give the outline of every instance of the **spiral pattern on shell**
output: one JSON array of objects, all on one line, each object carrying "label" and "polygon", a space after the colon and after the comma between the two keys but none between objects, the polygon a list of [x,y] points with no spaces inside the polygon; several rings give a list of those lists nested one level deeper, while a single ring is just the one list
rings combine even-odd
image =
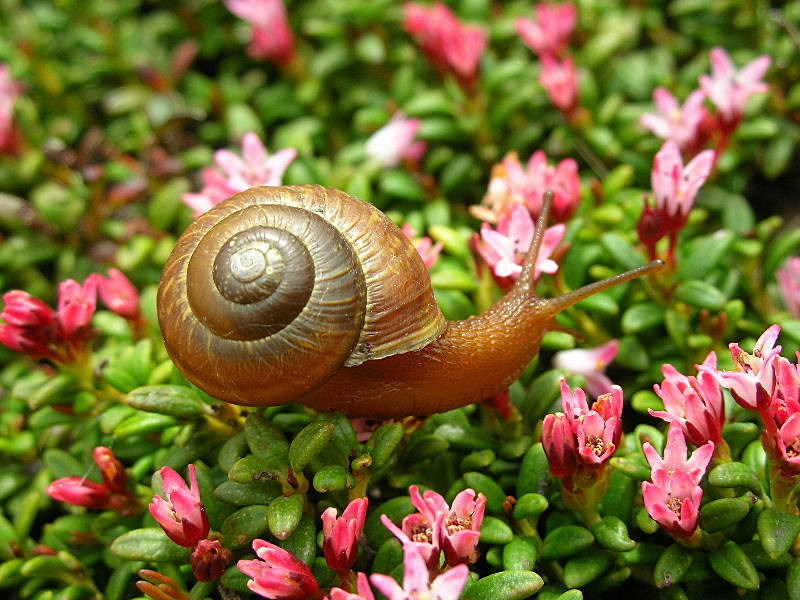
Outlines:
[{"label": "spiral pattern on shell", "polygon": [[184,233],[165,267],[158,295],[159,320],[167,349],[175,363],[191,381],[212,395],[237,404],[270,405],[290,402],[319,386],[342,367],[421,348],[443,333],[446,323],[433,296],[427,271],[412,244],[386,216],[370,205],[344,193],[316,186],[252,188],[235,196],[198,218]]}]

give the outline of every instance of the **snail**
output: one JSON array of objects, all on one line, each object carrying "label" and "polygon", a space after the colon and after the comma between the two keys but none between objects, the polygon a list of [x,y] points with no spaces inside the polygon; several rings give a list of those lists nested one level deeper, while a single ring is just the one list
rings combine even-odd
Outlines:
[{"label": "snail", "polygon": [[297,402],[319,410],[376,418],[432,414],[484,400],[507,389],[537,353],[545,331],[559,328],[554,317],[560,312],[592,294],[659,269],[660,260],[549,300],[535,296],[533,267],[547,219],[550,201],[546,201],[522,274],[512,290],[485,313],[460,321],[446,321],[434,297],[428,272],[413,245],[388,217],[371,205],[341,191],[310,185],[279,187],[256,187],[237,194],[199,217],[180,238],[165,267],[158,292],[158,316],[167,351],[188,379],[212,396],[237,405],[268,406]]}]

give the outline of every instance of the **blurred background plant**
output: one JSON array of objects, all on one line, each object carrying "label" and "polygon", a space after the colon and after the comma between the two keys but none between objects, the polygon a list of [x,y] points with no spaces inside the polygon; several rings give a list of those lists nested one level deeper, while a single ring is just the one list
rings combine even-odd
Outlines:
[{"label": "blurred background plant", "polygon": [[[641,444],[663,454],[665,436],[650,413],[676,404],[651,390],[672,369],[685,374],[716,350],[721,371],[735,367],[725,348],[735,341],[748,351],[771,323],[781,324],[786,357],[800,346],[797,207],[800,124],[800,2],[579,2],[563,5],[462,0],[439,4],[346,0],[194,0],[182,3],[0,0],[0,289],[5,291],[0,353],[0,585],[11,598],[128,598],[140,591],[152,598],[217,597],[248,591],[237,564],[256,538],[267,537],[313,567],[316,585],[357,591],[355,574],[339,579],[325,560],[319,515],[366,494],[372,501],[357,569],[376,574],[401,573],[404,549],[379,522],[383,512],[397,525],[413,511],[408,485],[429,486],[450,501],[466,487],[486,497],[481,542],[464,598],[565,598],[661,588],[666,598],[759,589],[765,597],[800,597],[800,568],[792,543],[799,529],[789,489],[794,474],[765,468],[788,451],[758,441],[760,416],[736,405],[728,393],[724,436],[732,466],[707,486],[701,526],[713,534],[686,554],[641,508],[669,486],[655,474],[643,500],[639,484],[652,478]],[[436,295],[448,319],[464,318],[487,308],[513,280],[545,188],[556,192],[556,214],[538,292],[549,296],[643,263],[648,255],[669,260],[665,274],[596,295],[562,316],[562,325],[583,337],[553,331],[518,383],[491,404],[418,420],[376,424],[317,414],[295,404],[253,412],[223,405],[187,384],[164,352],[155,320],[155,290],[162,267],[178,236],[194,216],[247,185],[317,183],[347,191],[385,210],[412,238],[429,266]],[[558,408],[562,376],[598,396],[614,383],[624,388],[623,436],[600,467],[580,467],[607,487],[596,508],[601,525],[576,518],[539,445],[542,417]],[[145,508],[163,484],[151,475],[167,466],[185,476],[191,462],[211,527],[184,548],[167,539]],[[95,448],[109,448],[127,478],[111,479],[108,455]],[[409,582],[421,576],[414,553],[405,560]],[[763,413],[788,435],[786,416]],[[53,481],[71,478],[57,493],[46,493]],[[686,498],[700,483],[687,475]],[[401,597],[385,580],[377,589]]]}]

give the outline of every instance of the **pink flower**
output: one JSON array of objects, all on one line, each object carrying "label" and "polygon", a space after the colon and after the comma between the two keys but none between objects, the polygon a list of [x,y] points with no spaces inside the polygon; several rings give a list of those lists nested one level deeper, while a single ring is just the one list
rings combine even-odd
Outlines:
[{"label": "pink flower", "polygon": [[542,443],[552,473],[555,477],[562,478],[568,477],[574,474],[577,468],[577,445],[575,436],[572,432],[570,421],[564,413],[546,414],[543,423]]},{"label": "pink flower", "polygon": [[218,168],[208,168],[203,171],[204,187],[201,193],[189,193],[183,195],[183,202],[195,210],[194,216],[197,217],[234,194],[255,186],[276,186],[281,185],[284,172],[297,155],[296,149],[284,149],[270,156],[264,145],[255,133],[246,133],[243,139],[243,159],[228,150],[220,150],[215,153],[215,161]]},{"label": "pink flower", "polygon": [[266,598],[277,600],[314,600],[322,596],[318,583],[308,566],[297,558],[291,553],[275,545],[257,538],[253,543],[253,547],[258,557],[256,560],[239,560],[237,566],[241,572],[252,578],[247,584],[250,590]]},{"label": "pink flower", "polygon": [[705,95],[702,90],[696,90],[690,94],[685,103],[681,106],[676,98],[665,88],[657,88],[653,95],[658,113],[648,113],[643,115],[640,122],[645,127],[649,129],[656,135],[666,140],[671,140],[677,144],[681,150],[685,150],[697,147],[702,136],[701,126],[708,113],[704,107]]},{"label": "pink flower", "polygon": [[800,474],[800,413],[796,412],[790,416],[780,428],[775,440],[781,467],[787,473],[793,475]]},{"label": "pink flower", "polygon": [[149,506],[149,510],[162,527],[166,533],[176,544],[187,547],[193,547],[201,540],[207,537],[210,529],[209,522],[200,495],[195,466],[190,463],[189,468],[191,487],[187,486],[182,477],[174,470],[169,467],[163,467],[160,472],[166,499],[160,496],[154,496],[153,501]]},{"label": "pink flower", "polygon": [[768,410],[769,417],[765,423],[768,433],[774,437],[777,433],[775,427],[780,427],[793,415],[800,412],[800,374],[799,367],[781,356],[776,356],[773,361],[773,367],[775,379],[775,388],[772,395],[772,400]]},{"label": "pink flower", "polygon": [[224,0],[226,6],[232,13],[253,25],[253,36],[248,51],[253,58],[273,60],[283,66],[289,65],[295,55],[295,44],[285,7],[282,0]]},{"label": "pink flower", "polygon": [[569,43],[569,39],[577,22],[577,7],[571,3],[556,5],[541,3],[535,6],[537,19],[518,18],[516,22],[517,31],[525,43],[539,56],[563,56]]},{"label": "pink flower", "polygon": [[658,483],[642,482],[643,499],[646,508],[651,517],[672,535],[678,538],[691,537],[697,529],[699,520],[699,510],[703,495],[703,489],[693,483],[691,479],[686,473],[678,471],[670,476],[663,475],[659,478]]},{"label": "pink flower", "polygon": [[110,448],[103,446],[99,446],[94,449],[93,458],[101,472],[106,487],[113,493],[128,493],[128,478],[124,466],[116,457],[114,453]]},{"label": "pink flower", "polygon": [[699,518],[699,509],[703,494],[699,485],[714,452],[714,442],[709,442],[695,450],[687,461],[687,445],[679,424],[671,423],[663,459],[648,441],[642,447],[652,470],[651,482],[643,482],[642,487],[645,506],[653,519],[675,537],[689,537],[696,531]]},{"label": "pink flower", "polygon": [[57,315],[61,330],[66,338],[72,337],[89,326],[96,309],[97,297],[97,280],[93,277],[89,277],[82,285],[71,279],[67,279],[59,284],[59,298]]},{"label": "pink flower", "polygon": [[705,360],[696,377],[687,377],[678,372],[671,364],[662,365],[662,372],[665,378],[661,385],[654,385],[654,391],[664,401],[665,411],[649,411],[651,415],[680,426],[685,436],[696,446],[700,446],[710,441],[718,448],[722,445],[722,429],[725,423],[724,401],[718,381],[714,375],[717,365],[716,353],[711,352]]},{"label": "pink flower", "polygon": [[403,26],[415,39],[434,66],[445,72],[453,72],[464,86],[471,87],[476,80],[480,59],[487,45],[487,34],[482,28],[463,24],[445,4],[438,2],[431,7],[408,1],[404,6],[405,17]]},{"label": "pink flower", "polygon": [[415,141],[422,122],[418,119],[404,117],[403,113],[397,112],[385,126],[375,132],[367,141],[365,145],[365,152],[369,158],[387,167],[397,166],[403,158],[420,159],[425,150],[424,142]]},{"label": "pink flower", "polygon": [[20,85],[12,78],[10,67],[6,64],[0,64],[0,153],[6,153],[13,154],[17,151],[19,143],[18,136],[13,117],[14,106],[20,93]]},{"label": "pink flower", "polygon": [[654,475],[653,481],[658,484],[655,477],[658,472],[669,475],[676,472],[680,472],[686,475],[693,485],[699,485],[714,452],[714,442],[709,442],[699,447],[687,458],[687,447],[685,438],[681,428],[677,423],[670,423],[668,434],[668,440],[665,446],[663,458],[649,442],[643,443],[643,451]]},{"label": "pink flower", "polygon": [[29,355],[35,358],[56,358],[56,354],[50,346],[58,337],[56,312],[49,306],[39,299],[22,290],[13,290],[4,294],[5,309],[0,315],[4,322],[0,324],[0,342],[12,349]]},{"label": "pink flower", "polygon": [[107,277],[96,275],[99,296],[105,305],[113,312],[130,320],[138,319],[140,315],[140,304],[138,291],[128,278],[118,269],[111,268]]},{"label": "pink flower", "polygon": [[404,546],[404,575],[402,588],[391,576],[380,574],[373,574],[370,578],[372,584],[390,600],[419,600],[423,598],[428,598],[438,600],[458,600],[469,576],[469,569],[464,563],[454,567],[437,576],[434,580],[430,583],[430,572],[425,560],[414,547]]},{"label": "pink flower", "polygon": [[578,468],[595,469],[606,463],[620,445],[622,434],[621,416],[623,408],[623,396],[620,386],[612,386],[610,393],[600,395],[590,408],[587,403],[584,390],[577,388],[573,391],[563,378],[561,384],[562,405],[564,412],[546,415],[543,425],[542,443],[553,475],[565,480],[567,487],[572,488],[571,478]]},{"label": "pink flower", "polygon": [[405,516],[401,524],[401,528],[397,527],[385,514],[380,516],[382,524],[402,543],[404,548],[413,547],[423,558],[426,563],[432,568],[436,568],[439,564],[441,549],[439,545],[440,536],[439,531],[442,525],[441,518],[431,520],[428,515],[421,513],[416,513]]},{"label": "pink flower", "polygon": [[548,55],[543,55],[541,59],[542,67],[539,78],[540,83],[545,89],[554,105],[568,118],[575,114],[579,100],[578,76],[574,60],[570,57],[562,60],[558,60]]},{"label": "pink flower", "polygon": [[476,562],[478,555],[476,549],[485,512],[486,498],[482,493],[477,495],[473,489],[462,490],[454,499],[451,508],[441,495],[431,490],[425,491],[421,496],[418,487],[413,485],[409,488],[412,502],[428,522],[438,522],[439,546],[444,550],[448,565]]},{"label": "pink flower", "polygon": [[553,358],[553,364],[555,368],[580,375],[585,378],[588,391],[591,396],[596,397],[612,391],[613,382],[604,374],[605,369],[615,358],[619,350],[619,340],[613,340],[599,347],[590,349],[574,349],[557,352]]},{"label": "pink flower", "polygon": [[714,151],[706,150],[700,153],[684,166],[678,145],[673,140],[667,140],[655,157],[651,177],[651,181],[655,199],[655,207],[646,205],[638,226],[639,238],[647,248],[652,258],[656,258],[656,243],[666,235],[670,235],[670,259],[674,261],[678,234],[687,222],[689,213],[694,205],[697,193],[713,169],[715,157]]},{"label": "pink flower", "polygon": [[426,236],[421,238],[417,238],[417,231],[408,223],[402,226],[401,230],[414,245],[427,268],[430,269],[435,265],[438,260],[444,244],[441,242],[434,244],[431,238]]},{"label": "pink flower", "polygon": [[767,91],[769,86],[762,79],[770,67],[771,57],[764,55],[759,57],[749,63],[737,72],[725,48],[717,47],[711,50],[712,76],[705,75],[700,77],[701,88],[718,110],[725,126],[729,128],[735,128],[742,119],[748,101],[752,94]]},{"label": "pink flower", "polygon": [[339,588],[331,588],[329,596],[330,600],[375,600],[374,595],[370,587],[369,582],[365,573],[359,572],[357,576],[357,593],[351,593]]},{"label": "pink flower", "polygon": [[[622,390],[617,385],[612,392],[601,396],[590,411],[578,419],[573,425],[576,429],[578,447],[577,451],[579,459],[586,465],[600,465],[605,463],[616,451],[619,445],[622,433],[621,417],[622,397]],[[614,414],[604,414],[600,407],[605,403],[620,406],[618,411],[611,410]]]},{"label": "pink flower", "polygon": [[[477,233],[474,238],[477,250],[492,270],[499,285],[505,289],[510,288],[519,277],[535,231],[534,223],[527,209],[520,205],[515,205],[510,214],[498,223],[496,230],[486,222],[482,225],[479,237]],[[535,269],[535,278],[538,280],[542,273],[556,273],[559,265],[549,257],[563,239],[566,232],[565,224],[559,224],[545,230],[542,246],[539,252]]]},{"label": "pink flower", "polygon": [[533,219],[537,218],[542,211],[544,193],[549,190],[554,193],[552,208],[552,219],[556,222],[565,222],[571,218],[579,206],[582,194],[577,162],[570,158],[563,160],[555,167],[549,165],[544,151],[537,151],[529,159],[527,165],[523,168],[515,151],[506,155],[501,163],[494,166],[487,192],[481,206],[472,206],[471,211],[477,218],[493,223],[497,222],[509,214],[515,205],[520,204],[527,206]]},{"label": "pink flower", "polygon": [[684,166],[678,145],[669,139],[656,155],[651,176],[651,182],[656,202],[656,209],[665,211],[672,223],[672,230],[677,230],[682,228],[694,203],[699,189],[705,182],[711,171],[714,161],[714,151],[708,150],[702,152]]},{"label": "pink flower", "polygon": [[800,318],[800,257],[791,257],[785,262],[783,267],[777,271],[777,278],[780,285],[781,294],[785,305],[791,314],[796,318]]},{"label": "pink flower", "polygon": [[219,540],[203,539],[198,542],[191,555],[191,564],[193,573],[198,580],[202,582],[214,581],[223,575],[232,558],[232,554],[230,550],[224,547]]},{"label": "pink flower", "polygon": [[325,510],[322,515],[324,537],[323,548],[328,565],[336,572],[347,572],[352,568],[358,555],[358,543],[363,530],[369,502],[367,498],[358,498],[349,503],[341,517],[337,518],[337,512],[335,508],[331,507]]},{"label": "pink flower", "polygon": [[577,444],[577,457],[582,464],[591,467],[603,464],[615,453],[621,441],[622,431],[621,417],[623,408],[623,398],[622,389],[618,386],[612,386],[612,392],[599,396],[590,409],[586,401],[585,392],[579,388],[572,390],[565,379],[561,379],[562,406]]},{"label": "pink flower", "polygon": [[80,477],[74,476],[56,480],[48,486],[47,493],[56,500],[77,506],[82,506],[93,509],[102,509],[107,507],[110,497],[110,491],[105,485]]},{"label": "pink flower", "polygon": [[743,407],[753,410],[764,411],[769,408],[775,387],[775,374],[773,366],[774,359],[780,354],[781,346],[774,346],[780,331],[780,326],[772,325],[758,338],[752,355],[743,351],[737,343],[731,343],[729,347],[735,364],[736,372],[719,371],[717,375],[720,385],[730,390],[733,397]]}]

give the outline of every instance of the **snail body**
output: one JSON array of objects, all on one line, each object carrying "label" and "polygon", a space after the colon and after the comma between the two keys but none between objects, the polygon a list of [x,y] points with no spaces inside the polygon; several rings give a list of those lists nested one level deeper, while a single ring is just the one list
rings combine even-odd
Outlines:
[{"label": "snail body", "polygon": [[[384,417],[431,414],[483,400],[508,388],[538,351],[543,333],[554,328],[556,314],[591,294],[659,267],[655,263],[549,300],[534,295],[532,265],[542,237],[537,233],[522,275],[515,287],[486,313],[462,321],[446,322],[435,300],[426,268],[413,245],[387,217],[373,206],[337,190],[308,186],[252,188],[236,195],[198,218],[182,236],[165,267],[158,293],[159,321],[167,350],[188,379],[213,396],[239,405],[268,406],[298,401],[318,410],[336,410],[351,416]],[[545,215],[537,225],[537,232],[544,231]]]}]

